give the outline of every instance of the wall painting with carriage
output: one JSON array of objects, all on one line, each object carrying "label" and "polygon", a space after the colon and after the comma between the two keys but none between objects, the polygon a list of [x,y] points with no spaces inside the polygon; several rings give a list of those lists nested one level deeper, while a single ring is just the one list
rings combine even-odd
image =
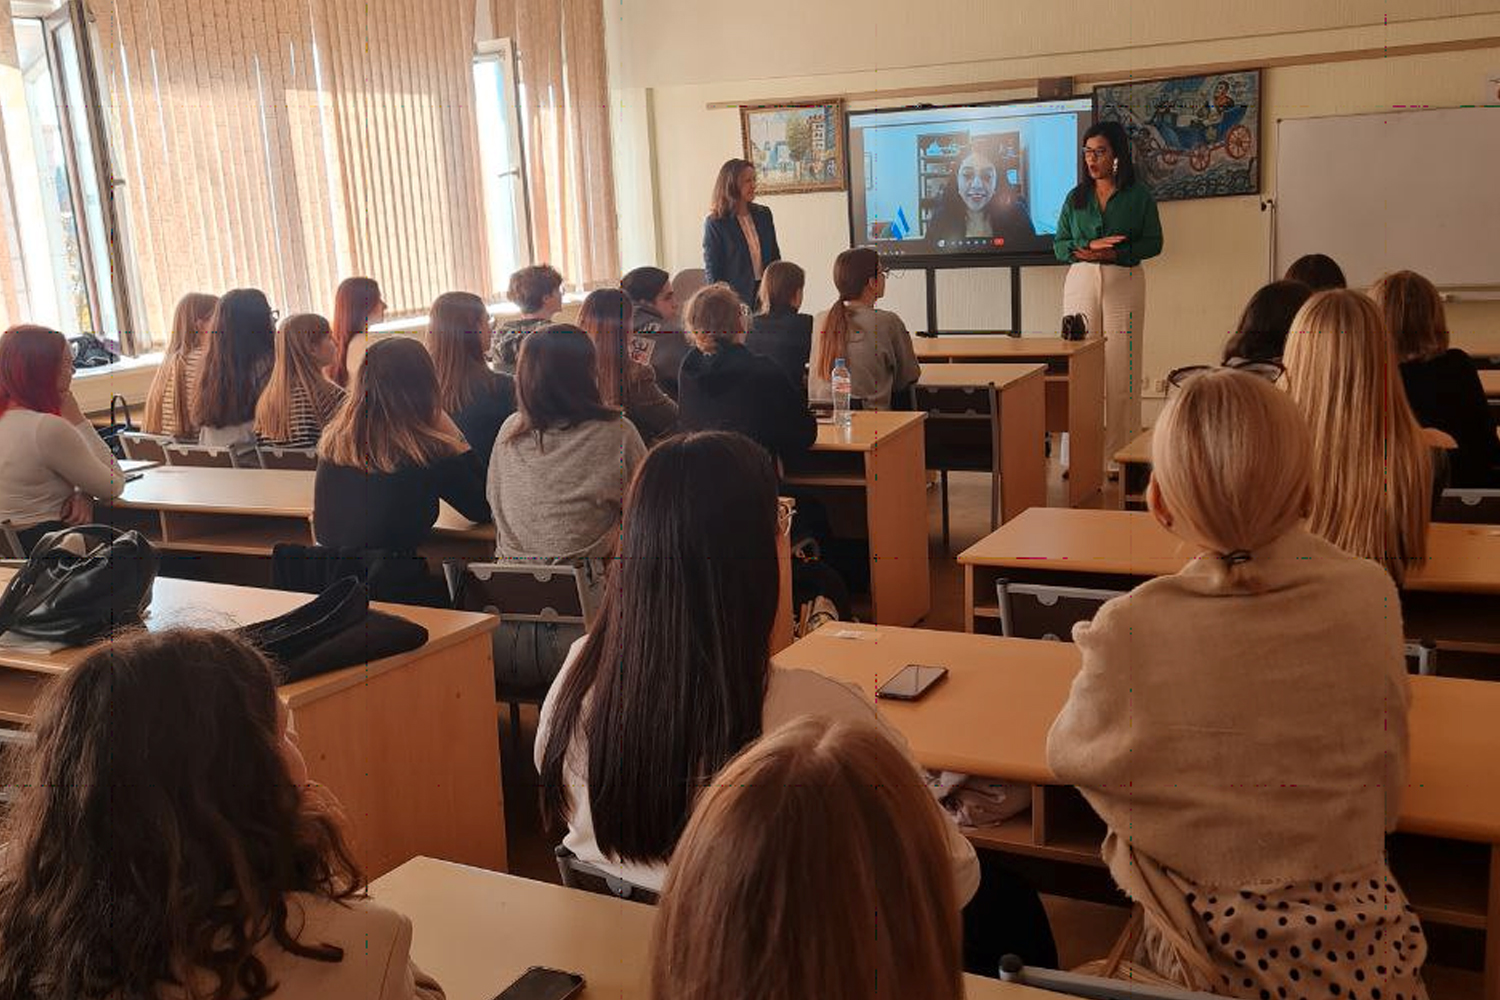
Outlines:
[{"label": "wall painting with carriage", "polygon": [[1093,94],[1096,121],[1120,121],[1132,139],[1133,158],[1139,178],[1145,180],[1157,201],[1253,194],[1260,189],[1261,130],[1260,125],[1260,70],[1252,70],[1096,87]]}]

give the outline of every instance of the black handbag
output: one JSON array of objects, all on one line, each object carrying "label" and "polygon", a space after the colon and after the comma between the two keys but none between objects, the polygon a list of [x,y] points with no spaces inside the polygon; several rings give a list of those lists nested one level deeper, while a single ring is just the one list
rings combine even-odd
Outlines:
[{"label": "black handbag", "polygon": [[29,638],[72,646],[85,645],[121,627],[137,625],[150,602],[159,559],[153,546],[139,533],[96,524],[61,529],[43,536],[33,548],[30,558],[0,596],[0,633],[11,632]]},{"label": "black handbag", "polygon": [[420,648],[428,641],[428,630],[408,620],[370,608],[368,590],[357,578],[350,576],[338,580],[311,601],[280,616],[236,630],[280,665],[288,683],[345,667],[366,663]]},{"label": "black handbag", "polygon": [[[137,430],[132,420],[128,402],[122,395],[116,394],[111,397],[110,408],[110,421],[108,425],[97,429],[99,435],[117,459],[124,460],[126,456],[120,434],[127,431],[132,432]],[[124,421],[117,421],[116,416],[117,403],[124,417]]]}]

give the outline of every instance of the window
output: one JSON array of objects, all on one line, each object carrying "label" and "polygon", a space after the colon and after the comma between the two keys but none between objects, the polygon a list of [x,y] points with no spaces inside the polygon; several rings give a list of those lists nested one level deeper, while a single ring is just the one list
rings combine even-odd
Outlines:
[{"label": "window", "polygon": [[511,273],[532,261],[532,245],[519,113],[520,101],[513,45],[508,38],[480,44],[473,66],[479,148],[484,197],[486,233],[490,250],[490,291],[504,291]]}]

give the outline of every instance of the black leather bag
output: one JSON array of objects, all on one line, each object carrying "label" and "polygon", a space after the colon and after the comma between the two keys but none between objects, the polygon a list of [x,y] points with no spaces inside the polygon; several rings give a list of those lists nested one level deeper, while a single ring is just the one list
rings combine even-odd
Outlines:
[{"label": "black leather bag", "polygon": [[[111,450],[117,459],[123,460],[127,457],[124,450],[123,442],[120,436],[122,432],[134,432],[138,429],[133,423],[128,402],[123,395],[116,394],[111,397],[110,410],[110,421],[108,425],[98,428],[99,436]],[[120,406],[124,421],[117,420],[116,406]]]},{"label": "black leather bag", "polygon": [[425,644],[430,636],[424,627],[405,619],[369,608],[369,591],[357,578],[350,576],[339,579],[311,601],[283,615],[238,629],[239,634],[262,650],[282,667],[287,682],[298,681],[315,675],[408,652]]},{"label": "black leather bag", "polygon": [[89,644],[118,628],[139,624],[150,601],[159,559],[153,546],[136,531],[123,532],[102,524],[61,529],[43,536],[34,547],[29,560],[0,596],[0,632],[12,632],[28,638],[74,646]]},{"label": "black leather bag", "polygon": [[1061,335],[1062,339],[1073,341],[1086,339],[1088,333],[1086,317],[1080,312],[1063,316]]}]

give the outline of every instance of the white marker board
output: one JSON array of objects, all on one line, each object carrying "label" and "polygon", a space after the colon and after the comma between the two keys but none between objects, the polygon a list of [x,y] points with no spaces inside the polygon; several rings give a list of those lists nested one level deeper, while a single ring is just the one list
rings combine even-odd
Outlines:
[{"label": "white marker board", "polygon": [[1403,269],[1417,270],[1440,287],[1500,286],[1500,108],[1474,107],[1281,120],[1277,126],[1276,277],[1294,260],[1305,253],[1327,253],[1342,266],[1351,287],[1365,288],[1383,273]]}]

